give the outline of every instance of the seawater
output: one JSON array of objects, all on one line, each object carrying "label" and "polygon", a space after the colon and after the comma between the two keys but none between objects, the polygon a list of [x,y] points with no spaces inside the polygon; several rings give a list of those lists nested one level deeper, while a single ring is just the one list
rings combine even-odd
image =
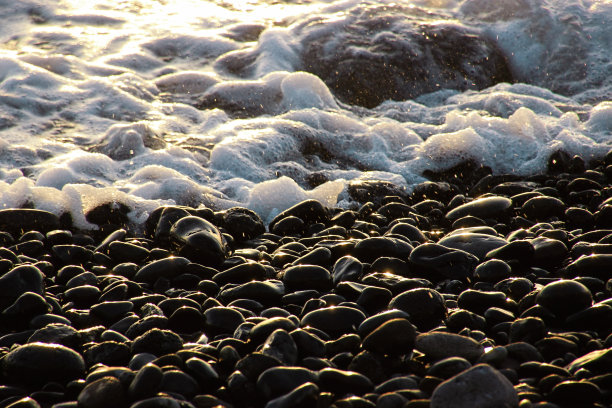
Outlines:
[{"label": "seawater", "polygon": [[[83,214],[105,201],[127,204],[134,223],[142,222],[158,205],[175,204],[222,209],[240,205],[253,209],[265,220],[305,198],[315,198],[329,206],[351,207],[347,185],[364,180],[386,180],[408,190],[424,179],[424,171],[443,171],[469,159],[491,168],[494,173],[536,174],[544,171],[551,153],[561,150],[588,160],[603,157],[612,147],[612,0],[470,0],[322,1],[91,0],[0,0],[0,208],[31,206],[60,214],[69,210],[77,228],[95,228]],[[402,66],[403,55],[424,56],[442,66]],[[451,37],[458,33],[487,45],[466,50]],[[508,76],[485,73],[498,55]],[[391,60],[390,71],[367,62]],[[445,71],[445,61],[456,66],[457,75]],[[425,36],[429,49],[414,40]]]}]

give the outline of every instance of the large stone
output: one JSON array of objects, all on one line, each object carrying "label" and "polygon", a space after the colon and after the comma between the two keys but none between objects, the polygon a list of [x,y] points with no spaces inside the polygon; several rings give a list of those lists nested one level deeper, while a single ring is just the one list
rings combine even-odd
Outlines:
[{"label": "large stone", "polygon": [[485,364],[479,364],[440,384],[434,391],[432,395],[430,404],[431,408],[510,408],[518,406],[518,395],[511,382],[502,374],[490,366]]},{"label": "large stone", "polygon": [[195,262],[208,266],[219,266],[226,258],[228,251],[225,241],[217,228],[210,222],[202,218],[195,216],[186,216],[175,222],[170,230],[170,240],[175,247],[179,256],[183,256]]},{"label": "large stone", "polygon": [[54,230],[59,229],[60,225],[60,219],[54,214],[43,210],[22,208],[24,209],[6,209],[0,210],[0,231],[5,231],[10,233],[17,237],[25,232],[33,230],[45,233]]},{"label": "large stone", "polygon": [[487,253],[498,248],[502,247],[508,243],[505,239],[495,236],[487,234],[465,232],[467,233],[450,234],[438,241],[438,244],[444,246],[465,251],[472,254],[480,259],[484,259]]},{"label": "large stone", "polygon": [[477,360],[483,353],[484,349],[482,345],[472,338],[453,333],[437,332],[432,331],[427,333],[421,333],[416,338],[415,345],[415,349],[425,354],[429,359],[436,360],[441,360],[450,357],[461,357],[473,362]]},{"label": "large stone", "polygon": [[14,268],[0,277],[0,308],[3,308],[13,303],[18,297],[27,292],[31,292],[36,294],[43,295],[44,291],[43,281],[44,277],[41,271],[35,265],[21,265]]},{"label": "large stone", "polygon": [[453,209],[446,214],[446,218],[450,220],[455,220],[467,216],[473,216],[483,219],[492,218],[496,219],[500,217],[505,217],[508,213],[512,206],[512,201],[504,197],[495,196],[491,197],[487,197],[475,200],[459,206]]}]

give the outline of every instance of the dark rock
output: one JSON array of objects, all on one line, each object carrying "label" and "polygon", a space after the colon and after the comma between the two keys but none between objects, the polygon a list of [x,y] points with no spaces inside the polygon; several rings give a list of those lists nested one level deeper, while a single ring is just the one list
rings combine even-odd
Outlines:
[{"label": "dark rock", "polygon": [[590,406],[595,403],[601,401],[602,393],[599,387],[591,382],[587,381],[575,381],[570,380],[566,381],[563,381],[553,387],[550,393],[550,400],[564,406]]},{"label": "dark rock", "polygon": [[259,302],[265,306],[277,304],[280,299],[285,295],[285,288],[283,282],[276,280],[269,279],[265,281],[253,281],[238,285],[228,285],[224,286],[218,296],[221,300],[228,302],[238,299],[251,299]]},{"label": "dark rock", "polygon": [[168,319],[168,328],[175,332],[188,334],[203,331],[205,324],[205,319],[200,311],[194,307],[184,306],[175,310]]},{"label": "dark rock", "polygon": [[140,368],[131,382],[128,389],[128,395],[133,400],[141,400],[155,395],[159,389],[162,380],[163,374],[160,368],[154,364],[149,363]]},{"label": "dark rock", "polygon": [[184,267],[190,262],[188,259],[181,257],[170,257],[167,258],[156,260],[140,268],[134,277],[135,282],[142,282],[153,283],[160,278],[172,278],[179,275],[183,270]]},{"label": "dark rock", "polygon": [[451,313],[445,322],[447,327],[454,332],[458,332],[464,328],[468,328],[472,330],[484,330],[486,327],[486,323],[485,319],[481,316],[477,314],[467,310],[461,309],[457,309]]},{"label": "dark rock", "polygon": [[126,406],[127,400],[122,384],[118,379],[111,376],[107,376],[96,380],[86,385],[84,389],[78,394],[78,406],[86,408],[103,408],[111,406],[116,407]]},{"label": "dark rock", "polygon": [[518,319],[513,322],[510,327],[509,338],[509,342],[524,342],[533,343],[545,337],[548,331],[546,326],[543,320],[536,317],[525,317],[527,318]]},{"label": "dark rock", "polygon": [[287,393],[304,384],[317,382],[317,375],[310,370],[301,367],[285,366],[283,367],[273,367],[268,369],[261,374],[257,380],[256,386],[258,391],[268,400],[272,399]]},{"label": "dark rock", "polygon": [[427,371],[427,375],[430,376],[439,378],[446,379],[450,378],[472,367],[472,365],[469,361],[462,357],[451,357],[444,359],[440,360],[435,363],[431,365]]},{"label": "dark rock", "polygon": [[265,278],[266,270],[263,265],[255,262],[247,262],[232,267],[216,274],[212,278],[213,281],[219,285],[222,286],[228,283],[234,283],[236,284],[248,282],[254,280],[260,280]]},{"label": "dark rock", "polygon": [[406,223],[398,222],[389,229],[386,234],[391,234],[404,236],[411,241],[422,243],[428,242],[429,240],[416,226]]},{"label": "dark rock", "polygon": [[516,260],[527,263],[530,262],[533,257],[535,250],[533,245],[530,241],[524,240],[515,240],[490,251],[486,254],[484,259],[500,259],[505,261]]},{"label": "dark rock", "polygon": [[518,406],[518,395],[511,383],[503,374],[486,364],[479,364],[440,384],[434,391],[431,398],[431,408],[442,408],[495,407],[513,407]]},{"label": "dark rock", "polygon": [[563,218],[567,206],[559,199],[555,197],[545,196],[537,196],[539,197],[534,197],[528,200],[522,205],[521,210],[529,220],[545,221],[552,217],[556,217]]},{"label": "dark rock", "polygon": [[317,405],[320,390],[315,384],[308,382],[297,387],[288,393],[272,400],[266,404],[266,408],[305,408],[315,406]]},{"label": "dark rock", "polygon": [[51,323],[33,332],[29,338],[27,343],[34,343],[38,342],[63,345],[69,348],[76,349],[80,344],[80,337],[78,331],[69,325],[60,323]]},{"label": "dark rock", "polygon": [[204,313],[206,332],[214,335],[219,334],[232,334],[236,329],[244,320],[243,315],[235,309],[227,307],[214,307],[207,309]]},{"label": "dark rock", "polygon": [[511,276],[512,271],[510,266],[505,262],[501,260],[497,259],[493,259],[486,261],[477,266],[474,272],[474,278],[479,281],[488,282],[498,282]]},{"label": "dark rock", "polygon": [[132,342],[131,349],[132,353],[141,353],[145,352],[160,356],[178,351],[182,347],[183,343],[182,339],[176,334],[170,331],[156,328],[150,330],[138,337]]},{"label": "dark rock", "polygon": [[44,295],[44,287],[43,282],[44,276],[40,270],[34,265],[21,265],[14,268],[0,277],[0,308],[4,308],[12,304],[18,297],[27,292],[31,292],[40,295]]},{"label": "dark rock", "polygon": [[411,245],[400,239],[387,237],[370,237],[362,240],[358,242],[354,249],[353,254],[356,258],[363,262],[372,262],[381,256],[388,257],[393,257],[401,259],[407,259],[413,249]]},{"label": "dark rock", "polygon": [[331,289],[332,285],[332,279],[330,273],[323,267],[315,265],[295,265],[297,266],[292,266],[283,271],[282,276],[282,280],[286,288],[291,291],[304,290],[311,289],[323,291]]},{"label": "dark rock", "polygon": [[302,318],[301,323],[301,327],[310,326],[320,330],[332,336],[340,334],[344,334],[355,331],[358,326],[365,320],[366,316],[359,310],[351,307],[343,306],[332,306],[311,311]]},{"label": "dark rock", "polygon": [[278,329],[271,333],[261,347],[261,353],[277,359],[285,365],[291,366],[297,364],[298,354],[298,348],[292,337],[284,329]]},{"label": "dark rock", "polygon": [[24,326],[36,316],[42,315],[51,311],[51,307],[41,295],[31,292],[25,292],[18,297],[12,304],[2,311],[2,317],[12,321],[18,325],[20,324]]},{"label": "dark rock", "polygon": [[270,231],[278,235],[286,236],[297,235],[301,235],[305,228],[305,224],[303,220],[295,216],[287,216],[275,222],[273,227],[270,228]]},{"label": "dark rock", "polygon": [[169,234],[170,239],[177,251],[178,255],[188,258],[192,261],[208,266],[220,266],[227,256],[228,252],[226,244],[219,230],[210,222],[202,218],[195,216],[188,216],[182,218],[173,224]]},{"label": "dark rock", "polygon": [[[372,108],[388,99],[405,100],[443,88],[463,90],[488,87],[498,82],[512,81],[505,59],[492,43],[462,25],[423,22],[421,13],[413,9],[397,6],[392,9],[381,7],[368,8],[356,6],[335,22],[336,28],[330,30],[329,23],[311,23],[298,27],[304,49],[302,57],[305,70],[319,76],[338,97],[345,102]],[[333,42],[333,49],[342,51],[331,53],[327,51]]]},{"label": "dark rock", "polygon": [[126,242],[118,241],[112,241],[108,246],[108,253],[110,257],[114,260],[119,263],[128,262],[140,263],[144,261],[149,255],[149,251],[141,246]]},{"label": "dark rock", "polygon": [[52,381],[63,383],[83,377],[85,373],[85,364],[83,358],[73,350],[64,346],[57,344],[37,343],[30,343],[17,347],[4,356],[1,362],[1,366],[5,376],[13,381],[17,381],[21,384],[36,384],[41,385],[47,382]]},{"label": "dark rock", "polygon": [[502,219],[506,218],[512,206],[512,201],[508,198],[496,196],[489,197],[481,198],[456,207],[446,214],[446,218],[452,221],[467,216],[472,216],[484,219],[490,218],[497,219]]},{"label": "dark rock", "polygon": [[417,288],[401,293],[391,300],[388,307],[392,309],[398,309],[407,313],[411,322],[416,325],[419,330],[424,331],[432,329],[441,323],[447,316],[447,309],[443,298],[437,291],[427,288]]},{"label": "dark rock", "polygon": [[606,349],[596,350],[586,354],[574,360],[564,368],[574,374],[579,370],[584,369],[596,374],[604,374],[609,372],[609,369],[612,363],[612,347]]},{"label": "dark rock", "polygon": [[472,275],[474,269],[478,263],[478,258],[470,253],[462,250],[453,249],[439,244],[431,243],[426,243],[416,247],[411,253],[409,258],[410,262],[418,267],[434,272],[444,277],[453,279],[464,280]]},{"label": "dark rock", "polygon": [[127,365],[130,359],[130,349],[127,345],[113,341],[105,341],[91,345],[83,352],[83,356],[88,367],[90,367],[96,364],[101,363],[110,366],[120,366]]},{"label": "dark rock", "polygon": [[373,390],[373,384],[367,377],[357,372],[345,371],[332,368],[327,368],[320,370],[318,374],[319,384],[322,390],[331,392],[338,395],[350,394],[355,395],[363,395]]},{"label": "dark rock", "polygon": [[497,307],[504,308],[508,306],[505,293],[492,291],[488,292],[469,289],[460,294],[457,300],[459,307],[473,312],[478,314],[483,315],[486,310],[491,307]]},{"label": "dark rock", "polygon": [[403,203],[396,202],[392,202],[384,205],[377,210],[377,213],[388,219],[396,219],[401,218],[408,217],[416,211],[413,208]]},{"label": "dark rock", "polygon": [[415,345],[415,349],[423,353],[430,359],[434,361],[440,360],[451,357],[462,357],[469,361],[474,362],[484,353],[484,347],[472,338],[452,333],[438,332],[431,331],[431,332],[419,334],[416,338]]},{"label": "dark rock", "polygon": [[15,208],[13,209],[6,209],[0,210],[0,230],[11,234],[14,236],[20,236],[25,232],[34,230],[45,233],[60,228],[60,222],[58,217],[54,214],[43,210],[23,208],[19,209]]},{"label": "dark rock", "polygon": [[365,337],[363,341],[363,348],[369,351],[376,352],[380,354],[397,354],[402,355],[411,353],[415,343],[416,335],[416,329],[408,320],[400,318],[396,318],[383,323]]},{"label": "dark rock", "polygon": [[555,239],[551,239],[541,236],[531,240],[534,250],[532,261],[534,265],[545,268],[553,268],[559,266],[566,258],[569,252],[566,246],[562,241]]},{"label": "dark rock", "polygon": [[200,388],[197,382],[190,376],[179,370],[168,370],[163,372],[162,380],[160,386],[160,390],[165,392],[178,394],[183,396],[187,399],[191,399],[200,392]]},{"label": "dark rock", "polygon": [[407,193],[405,187],[401,187],[387,181],[377,180],[352,180],[349,184],[347,189],[350,197],[354,200],[360,203],[364,203],[372,201],[377,202],[374,204],[381,204],[382,197],[389,196],[407,197]]},{"label": "dark rock", "polygon": [[295,329],[290,334],[298,348],[298,353],[302,358],[311,356],[312,357],[321,357],[325,356],[326,349],[323,341],[314,334],[302,329]]},{"label": "dark rock", "polygon": [[332,274],[333,284],[336,285],[343,281],[356,281],[360,277],[363,270],[363,264],[357,259],[349,255],[347,255],[337,260],[333,267]]},{"label": "dark rock", "polygon": [[[569,277],[584,276],[588,276],[598,278],[605,281],[612,278],[612,254],[596,254],[592,255],[584,255],[577,259],[566,267],[566,273]],[[573,246],[575,247],[579,244]]]},{"label": "dark rock", "polygon": [[[185,372],[197,381],[200,387],[204,391],[211,391],[219,386],[219,375],[209,363],[197,357],[191,357],[185,361]],[[236,368],[240,370],[240,367]]]},{"label": "dark rock", "polygon": [[103,321],[107,323],[113,323],[122,317],[133,309],[133,303],[129,301],[108,301],[96,304],[91,307],[91,313],[99,318]]},{"label": "dark rock", "polygon": [[536,299],[536,303],[542,306],[551,312],[556,316],[563,319],[572,314],[584,310],[592,305],[592,296],[588,288],[578,282],[570,280],[559,280],[545,286],[539,293]]},{"label": "dark rock", "polygon": [[316,248],[297,259],[293,263],[293,265],[316,265],[324,267],[328,267],[332,260],[332,254],[331,250],[325,247],[316,247]]},{"label": "dark rock", "polygon": [[241,241],[249,240],[257,237],[265,232],[265,227],[260,217],[253,211],[246,208],[238,207],[234,207],[222,212],[222,216],[223,226],[236,240]]},{"label": "dark rock", "polygon": [[465,251],[475,256],[480,259],[484,259],[487,253],[498,248],[502,247],[508,243],[505,239],[492,235],[473,232],[459,232],[463,230],[459,230],[447,235],[438,241],[438,245],[446,246],[446,247]]},{"label": "dark rock", "polygon": [[310,199],[303,201],[278,214],[269,224],[269,228],[272,232],[276,223],[282,219],[289,216],[294,216],[302,220],[307,225],[319,222],[326,223],[329,219],[329,215],[328,211],[319,201]]}]

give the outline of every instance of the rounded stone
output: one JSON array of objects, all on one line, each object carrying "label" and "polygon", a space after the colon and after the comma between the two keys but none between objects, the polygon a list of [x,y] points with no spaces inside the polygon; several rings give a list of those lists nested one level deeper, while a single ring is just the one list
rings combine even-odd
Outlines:
[{"label": "rounded stone", "polygon": [[17,347],[4,356],[2,360],[2,369],[7,377],[21,382],[25,384],[39,384],[54,381],[62,383],[81,378],[85,375],[85,363],[81,355],[69,348],[58,344],[50,344],[35,342]]},{"label": "rounded stone", "polygon": [[21,265],[12,269],[0,277],[0,308],[4,308],[12,303],[21,295],[27,292],[31,292],[40,295],[44,295],[44,287],[43,282],[44,276],[40,270],[34,265]]},{"label": "rounded stone", "polygon": [[467,216],[472,216],[484,219],[491,218],[495,219],[507,216],[508,213],[512,206],[512,201],[506,197],[494,196],[477,199],[459,206],[453,209],[446,214],[446,218],[452,221]]},{"label": "rounded stone", "polygon": [[487,254],[491,251],[502,247],[508,243],[505,239],[492,235],[480,233],[466,232],[464,233],[452,233],[439,240],[437,244],[444,246],[468,252],[480,259],[484,259]]},{"label": "rounded stone", "polygon": [[273,367],[266,370],[258,377],[256,384],[258,391],[269,400],[287,393],[304,384],[317,382],[317,375],[312,371],[301,367],[285,366],[283,367]]},{"label": "rounded stone", "polygon": [[474,269],[478,264],[478,258],[470,253],[434,243],[426,243],[418,246],[411,252],[409,259],[411,263],[419,267],[417,270],[422,268],[433,271],[443,277],[460,280],[464,280],[472,275]]},{"label": "rounded stone", "polygon": [[580,283],[572,280],[560,280],[548,284],[539,292],[536,298],[536,303],[545,308],[559,318],[565,318],[570,315],[581,311],[591,306],[593,301],[591,293],[587,287]]},{"label": "rounded stone", "polygon": [[139,369],[129,386],[128,391],[130,398],[134,400],[140,400],[145,398],[154,396],[159,389],[162,380],[163,374],[160,368],[154,364],[148,363]]},{"label": "rounded stone", "polygon": [[182,257],[169,257],[154,261],[140,268],[133,278],[137,282],[154,283],[157,279],[162,278],[171,279],[181,274],[185,266],[190,263],[189,259]]},{"label": "rounded stone", "polygon": [[156,328],[150,330],[132,341],[131,350],[133,354],[147,352],[159,356],[175,352],[181,349],[183,345],[183,342],[180,336],[168,330],[163,330]]},{"label": "rounded stone", "polygon": [[501,260],[497,259],[492,259],[479,264],[476,268],[474,272],[474,278],[479,281],[488,282],[498,282],[507,278],[511,276],[512,271],[510,266],[505,262]]},{"label": "rounded stone", "polygon": [[430,403],[431,408],[471,408],[475,407],[484,408],[515,407],[518,406],[518,395],[511,382],[502,374],[490,366],[485,364],[479,364],[441,383],[433,392]]},{"label": "rounded stone", "polygon": [[318,372],[318,383],[320,388],[324,391],[328,391],[338,395],[350,394],[357,395],[363,395],[373,390],[373,385],[370,379],[363,375],[357,372],[341,370],[333,368],[324,368]]},{"label": "rounded stone", "polygon": [[484,352],[483,346],[475,340],[470,337],[463,336],[458,334],[442,332],[433,332],[422,333],[417,336],[415,342],[415,349],[423,353],[430,359],[436,361],[451,357],[461,357],[472,362],[476,361]]},{"label": "rounded stone", "polygon": [[440,293],[433,289],[425,288],[416,288],[402,293],[393,298],[389,303],[388,307],[391,309],[398,309],[405,312],[409,315],[409,319],[419,330],[424,331],[429,330],[439,325],[447,316],[447,310],[444,299]]},{"label": "rounded stone", "polygon": [[362,347],[367,350],[381,354],[400,355],[409,354],[413,350],[416,338],[416,329],[407,319],[397,318],[383,323],[369,334],[363,341]]},{"label": "rounded stone", "polygon": [[327,269],[317,265],[297,265],[286,268],[282,274],[282,280],[286,288],[290,291],[295,291],[311,289],[325,291],[331,289],[332,283],[331,275]]},{"label": "rounded stone", "polygon": [[365,314],[359,310],[355,308],[344,306],[333,306],[314,310],[308,313],[302,318],[301,323],[302,327],[310,326],[320,330],[330,335],[344,334],[356,331],[356,329],[366,318]]},{"label": "rounded stone", "polygon": [[170,230],[170,240],[178,252],[179,256],[188,258],[192,261],[208,266],[219,266],[226,258],[228,251],[226,244],[219,230],[210,222],[202,218],[195,216],[188,216],[182,218],[173,224]]},{"label": "rounded stone", "polygon": [[111,376],[107,376],[96,380],[86,385],[84,389],[79,393],[77,401],[79,407],[88,408],[95,408],[118,407],[124,406],[127,401],[123,387],[121,383],[117,378]]},{"label": "rounded stone", "polygon": [[357,259],[349,255],[347,255],[338,259],[335,263],[332,270],[332,278],[335,285],[343,281],[355,281],[361,276],[363,269],[363,264]]}]

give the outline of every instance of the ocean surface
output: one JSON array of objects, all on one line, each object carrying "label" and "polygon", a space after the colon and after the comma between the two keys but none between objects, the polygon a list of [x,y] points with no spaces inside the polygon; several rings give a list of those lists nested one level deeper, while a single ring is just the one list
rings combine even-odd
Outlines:
[{"label": "ocean surface", "polygon": [[330,206],[351,207],[348,184],[372,180],[389,181],[408,191],[430,172],[441,172],[468,160],[487,166],[495,173],[535,174],[545,171],[550,155],[559,150],[589,160],[603,157],[612,147],[612,0],[414,0],[379,1],[299,0],[288,1],[212,0],[0,0],[0,208],[31,206],[59,214],[70,211],[77,228],[96,228],[85,219],[87,211],[104,202],[128,205],[133,223],[142,222],[155,207],[165,204],[207,206],[218,210],[235,206],[250,207],[266,220],[305,198],[314,198]]}]

